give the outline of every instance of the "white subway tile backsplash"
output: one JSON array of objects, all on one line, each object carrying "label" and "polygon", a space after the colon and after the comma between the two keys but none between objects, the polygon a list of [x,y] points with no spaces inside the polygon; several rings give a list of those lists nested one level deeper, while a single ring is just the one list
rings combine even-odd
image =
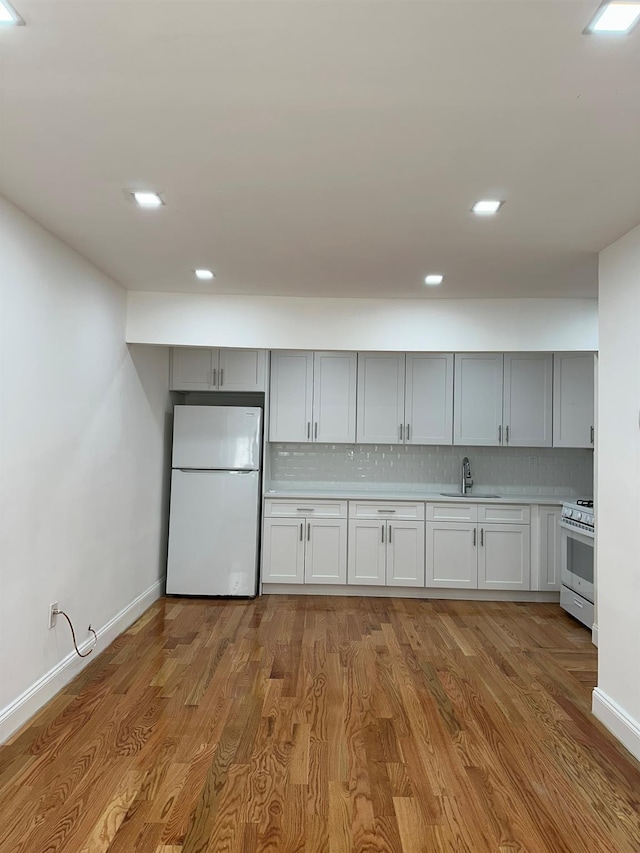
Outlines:
[{"label": "white subway tile backsplash", "polygon": [[271,481],[287,485],[330,483],[341,484],[379,485],[388,488],[441,490],[459,486],[461,461],[464,456],[469,456],[475,486],[484,489],[500,489],[502,493],[549,494],[587,496],[593,493],[593,452],[587,449],[437,446],[284,444],[274,443],[269,446]]}]

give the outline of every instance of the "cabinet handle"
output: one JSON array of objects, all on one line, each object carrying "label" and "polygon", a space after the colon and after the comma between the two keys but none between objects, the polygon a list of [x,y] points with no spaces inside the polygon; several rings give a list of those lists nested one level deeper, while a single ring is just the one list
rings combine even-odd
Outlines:
[{"label": "cabinet handle", "polygon": [[214,368],[212,374],[213,379],[212,380],[212,385],[215,386],[216,386],[217,382],[217,369]]},{"label": "cabinet handle", "polygon": [[392,542],[392,527],[389,523],[388,532],[388,543],[391,544]]},{"label": "cabinet handle", "polygon": [[300,541],[303,541],[303,531],[304,523],[301,523],[300,526]]},{"label": "cabinet handle", "polygon": [[484,530],[485,529],[481,528],[480,533],[480,545],[483,546],[484,546]]},{"label": "cabinet handle", "polygon": [[296,507],[297,511],[302,512],[311,512],[315,511],[315,507]]},{"label": "cabinet handle", "polygon": [[473,529],[473,546],[476,546],[476,540],[477,532],[475,526]]},{"label": "cabinet handle", "polygon": [[314,427],[314,439],[317,440],[318,436],[318,423],[316,420]]},{"label": "cabinet handle", "polygon": [[384,535],[385,525],[383,524],[381,528],[381,542],[384,543]]},{"label": "cabinet handle", "polygon": [[498,441],[500,445],[502,442],[502,427],[500,424],[498,427]]},{"label": "cabinet handle", "polygon": [[220,386],[221,388],[224,384],[224,369],[220,369]]},{"label": "cabinet handle", "polygon": [[594,444],[594,426],[591,426],[590,429],[590,443],[593,444]]},{"label": "cabinet handle", "polygon": [[307,422],[307,440],[310,440],[311,430],[311,422]]},{"label": "cabinet handle", "polygon": [[377,512],[380,513],[394,513],[397,511],[394,509],[378,509]]},{"label": "cabinet handle", "polygon": [[406,427],[406,437],[407,443],[410,439],[410,424],[407,424]]},{"label": "cabinet handle", "polygon": [[310,541],[310,523],[307,523],[307,541]]},{"label": "cabinet handle", "polygon": [[403,441],[403,424],[400,424],[399,427],[399,440],[402,441]]},{"label": "cabinet handle", "polygon": [[583,603],[579,601],[580,600],[574,598],[574,605],[578,606],[579,608],[583,608]]},{"label": "cabinet handle", "polygon": [[505,428],[505,438],[507,445],[509,442],[509,428],[508,424]]}]

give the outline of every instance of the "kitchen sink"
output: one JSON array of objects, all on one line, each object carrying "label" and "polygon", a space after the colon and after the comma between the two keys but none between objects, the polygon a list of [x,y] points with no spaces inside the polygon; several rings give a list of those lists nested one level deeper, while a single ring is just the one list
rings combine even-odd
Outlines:
[{"label": "kitchen sink", "polygon": [[440,493],[441,496],[450,497],[472,499],[501,499],[501,496],[496,494],[482,493],[477,492],[473,493],[468,493],[464,494],[460,491],[455,492],[450,492]]}]

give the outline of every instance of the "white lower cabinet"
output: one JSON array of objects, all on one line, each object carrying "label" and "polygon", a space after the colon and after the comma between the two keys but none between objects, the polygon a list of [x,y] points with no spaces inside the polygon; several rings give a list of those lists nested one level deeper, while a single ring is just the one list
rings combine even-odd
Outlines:
[{"label": "white lower cabinet", "polygon": [[[271,498],[265,501],[262,571],[262,581],[266,584],[309,584],[456,589],[522,591],[531,590],[531,510],[530,506],[512,504],[436,503],[354,500],[348,501],[324,500],[298,503],[292,498]],[[540,580],[536,587],[549,592],[559,580],[559,563],[556,530],[558,507],[542,507],[540,527],[535,516],[536,543],[539,539]],[[546,552],[548,556],[546,576],[542,567]]]},{"label": "white lower cabinet", "polygon": [[295,501],[270,499],[266,502],[265,509],[268,516],[264,520],[262,579],[263,583],[296,584],[344,584],[347,580],[347,501],[308,502],[298,506]]},{"label": "white lower cabinet", "polygon": [[358,585],[403,586],[425,587],[424,503],[397,502],[385,504],[376,502],[359,501],[350,503],[348,559],[348,583]]},{"label": "white lower cabinet", "polygon": [[386,521],[364,520],[357,520],[351,519],[349,523],[348,568],[348,584],[381,585],[386,585],[386,544],[385,539]]},{"label": "white lower cabinet", "polygon": [[[529,590],[531,573],[529,508],[503,505],[446,505],[428,504],[427,509],[426,538],[426,587],[481,589]],[[495,516],[503,518],[502,522],[486,521]],[[461,520],[447,521],[449,516],[465,517]]]},{"label": "white lower cabinet", "polygon": [[[561,506],[540,506],[538,510],[537,529],[538,537],[537,546],[537,572],[532,573],[537,576],[536,590],[544,591],[559,591],[561,586],[561,542],[559,522],[561,517]],[[532,524],[532,534],[535,529]],[[532,552],[536,553],[535,547]]]},{"label": "white lower cabinet", "polygon": [[463,522],[426,522],[426,547],[427,587],[458,588],[476,589],[478,579],[476,542],[477,538],[476,525]]},{"label": "white lower cabinet", "polygon": [[305,524],[304,520],[275,518],[266,518],[264,522],[263,561],[262,580],[266,582],[303,584],[304,580],[304,559],[305,545],[304,532]]},{"label": "white lower cabinet", "polygon": [[386,586],[410,586],[425,587],[425,527],[423,521],[418,522],[398,520],[393,522],[387,521]]},{"label": "white lower cabinet", "polygon": [[530,526],[514,524],[488,524],[479,528],[478,543],[478,589],[530,590]]},{"label": "white lower cabinet", "polygon": [[323,519],[315,518],[307,522],[307,537],[305,545],[305,562],[304,577],[305,583],[320,583],[343,584],[347,582],[347,521],[343,519]]}]

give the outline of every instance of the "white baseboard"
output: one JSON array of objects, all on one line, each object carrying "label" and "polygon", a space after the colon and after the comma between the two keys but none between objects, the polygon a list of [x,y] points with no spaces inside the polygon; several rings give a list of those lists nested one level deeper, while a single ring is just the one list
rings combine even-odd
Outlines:
[{"label": "white baseboard", "polygon": [[598,626],[595,622],[592,626],[592,642],[597,648],[598,646]]},{"label": "white baseboard", "polygon": [[[74,650],[6,707],[0,711],[0,744],[4,743],[13,733],[22,726],[75,677],[86,666],[97,658],[97,654],[80,659]],[[163,577],[142,593],[101,628],[96,631],[98,640],[97,648],[98,654],[131,625],[163,594],[165,581]],[[92,638],[79,646],[81,652],[90,648],[93,642]]]},{"label": "white baseboard", "polygon": [[627,712],[605,693],[601,689],[596,687],[593,691],[592,698],[592,709],[593,713],[625,747],[636,759],[640,760],[640,723],[626,713]]}]

